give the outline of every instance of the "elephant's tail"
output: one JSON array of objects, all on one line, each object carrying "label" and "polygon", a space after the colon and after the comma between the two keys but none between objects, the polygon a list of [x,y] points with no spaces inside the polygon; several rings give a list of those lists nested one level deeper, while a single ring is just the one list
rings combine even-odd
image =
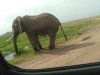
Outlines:
[{"label": "elephant's tail", "polygon": [[63,33],[66,40],[67,41],[68,41],[67,36],[66,36],[62,27],[60,23],[60,25],[61,29]]}]

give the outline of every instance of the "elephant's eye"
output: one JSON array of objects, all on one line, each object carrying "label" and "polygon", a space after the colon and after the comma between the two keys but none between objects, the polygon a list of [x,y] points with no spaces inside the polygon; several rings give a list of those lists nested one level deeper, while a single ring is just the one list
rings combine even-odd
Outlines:
[{"label": "elephant's eye", "polygon": [[17,26],[16,22],[14,25]]}]

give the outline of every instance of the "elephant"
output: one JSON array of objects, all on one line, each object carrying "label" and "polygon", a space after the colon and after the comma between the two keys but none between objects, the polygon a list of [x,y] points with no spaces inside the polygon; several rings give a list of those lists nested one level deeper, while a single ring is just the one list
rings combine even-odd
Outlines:
[{"label": "elephant", "polygon": [[60,22],[55,16],[49,13],[44,13],[37,15],[33,16],[35,15],[31,16],[33,15],[29,16],[31,15],[26,15],[22,17],[21,16],[17,16],[14,20],[12,26],[13,32],[13,36],[12,34],[14,48],[16,52],[17,56],[18,55],[20,54],[18,50],[17,43],[17,38],[19,34],[24,32],[26,33],[29,40],[32,46],[32,47],[36,53],[37,52],[41,50],[39,49],[43,49],[40,43],[38,36],[44,36],[48,35],[50,39],[49,49],[55,49],[55,40],[57,32],[58,32],[59,26],[59,24],[61,28],[65,38],[67,41],[67,38],[64,32]]}]

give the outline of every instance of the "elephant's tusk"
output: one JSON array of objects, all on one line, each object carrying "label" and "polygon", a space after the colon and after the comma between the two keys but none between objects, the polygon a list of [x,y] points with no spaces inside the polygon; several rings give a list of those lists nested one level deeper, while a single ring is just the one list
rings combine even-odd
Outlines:
[{"label": "elephant's tusk", "polygon": [[10,41],[13,37],[15,35],[13,35],[7,40],[5,41]]}]

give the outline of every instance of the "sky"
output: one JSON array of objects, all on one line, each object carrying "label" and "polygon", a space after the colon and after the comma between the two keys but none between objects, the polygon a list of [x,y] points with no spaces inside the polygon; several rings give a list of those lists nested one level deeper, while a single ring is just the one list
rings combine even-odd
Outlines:
[{"label": "sky", "polygon": [[61,23],[66,22],[67,22],[80,19],[96,16],[100,16],[100,0],[0,0],[0,35],[1,35],[7,32],[12,31],[12,23],[14,19],[18,16],[31,15],[38,15],[42,13],[50,13],[54,15],[59,19]]}]

